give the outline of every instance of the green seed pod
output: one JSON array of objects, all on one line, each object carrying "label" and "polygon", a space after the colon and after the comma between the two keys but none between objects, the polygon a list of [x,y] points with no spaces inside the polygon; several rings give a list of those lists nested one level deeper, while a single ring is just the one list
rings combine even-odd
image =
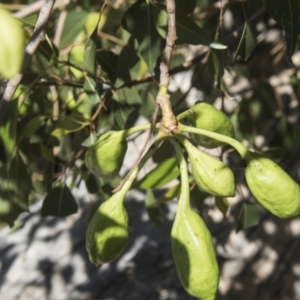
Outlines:
[{"label": "green seed pod", "polygon": [[[178,118],[179,120],[187,117],[191,126],[198,128],[207,130],[231,137],[235,136],[234,135],[234,129],[233,125],[230,120],[223,112],[219,110],[214,106],[210,104],[203,102],[199,102],[193,106],[193,107],[179,115]],[[200,145],[207,148],[215,148],[225,144],[221,142],[204,136],[193,134],[193,139]]]},{"label": "green seed pod", "polygon": [[0,7],[0,39],[1,43],[0,52],[0,75],[5,78],[9,79],[16,75],[20,71],[23,59],[24,51],[25,34],[20,21],[14,18],[10,12]]},{"label": "green seed pod", "polygon": [[181,174],[181,192],[176,215],[171,232],[171,243],[173,256],[178,275],[181,282],[187,292],[194,296],[203,300],[214,300],[217,291],[219,280],[219,269],[213,242],[211,235],[205,223],[197,213],[191,209],[189,195],[189,184],[186,163],[184,159],[180,164]]},{"label": "green seed pod", "polygon": [[91,172],[98,176],[114,176],[119,172],[123,162],[127,149],[127,145],[126,136],[124,131],[108,131],[97,139],[94,144],[90,146],[86,153],[85,160],[86,165]]},{"label": "green seed pod", "polygon": [[248,152],[244,158],[246,162],[245,174],[247,183],[252,193],[259,202],[264,207],[273,214],[281,218],[287,218],[299,215],[300,209],[300,189],[298,184],[282,169],[274,162],[268,158],[258,154]]},{"label": "green seed pod", "polygon": [[186,138],[179,137],[187,151],[191,164],[192,169],[192,173],[196,182],[202,190],[212,195],[223,197],[230,197],[235,195],[235,187],[234,176],[230,168],[225,165],[224,163],[213,157],[203,152],[190,143]]},{"label": "green seed pod", "polygon": [[109,199],[100,205],[98,209],[93,216],[88,226],[86,236],[86,246],[89,256],[90,261],[98,266],[100,266],[104,263],[111,262],[119,256],[127,245],[129,237],[128,220],[128,215],[123,203],[126,193],[120,191],[116,193]]}]

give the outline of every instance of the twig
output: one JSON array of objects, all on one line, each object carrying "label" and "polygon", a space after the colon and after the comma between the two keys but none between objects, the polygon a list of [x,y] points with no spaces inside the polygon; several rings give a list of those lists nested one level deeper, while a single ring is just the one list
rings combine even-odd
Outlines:
[{"label": "twig", "polygon": [[[31,4],[27,5],[22,9],[21,9],[13,14],[15,18],[21,19],[25,18],[41,10],[44,1],[42,0],[34,2]],[[70,1],[71,0],[56,0],[53,9],[61,8],[66,6],[69,5]]]},{"label": "twig", "polygon": [[6,111],[8,107],[9,102],[12,98],[22,78],[24,73],[28,67],[30,63],[31,59],[44,35],[49,17],[53,6],[56,0],[45,0],[43,6],[41,10],[33,33],[29,41],[29,42],[25,48],[25,53],[22,67],[20,73],[10,80],[8,82],[3,95],[0,101],[0,124],[1,124]]},{"label": "twig", "polygon": [[166,2],[168,17],[168,33],[166,39],[166,45],[164,55],[160,65],[160,90],[157,97],[156,101],[160,108],[162,112],[162,119],[161,126],[160,130],[167,134],[169,134],[177,131],[177,121],[171,106],[170,95],[167,93],[170,80],[169,70],[172,53],[175,42],[177,38],[176,29],[175,0],[167,0]]},{"label": "twig", "polygon": [[177,131],[177,121],[175,116],[172,110],[170,101],[170,97],[167,93],[170,80],[169,77],[169,68],[173,49],[176,38],[177,38],[176,31],[175,4],[175,0],[167,0],[166,3],[168,15],[168,33],[166,39],[166,45],[163,58],[160,65],[160,89],[158,95],[156,99],[156,105],[153,114],[151,118],[151,125],[147,135],[147,137],[139,154],[136,160],[127,174],[117,187],[112,192],[116,192],[120,190],[128,179],[132,173],[136,168],[143,156],[149,142],[150,142],[153,131],[158,113],[159,107],[161,108],[162,112],[162,121],[160,129],[163,133],[168,134]]}]

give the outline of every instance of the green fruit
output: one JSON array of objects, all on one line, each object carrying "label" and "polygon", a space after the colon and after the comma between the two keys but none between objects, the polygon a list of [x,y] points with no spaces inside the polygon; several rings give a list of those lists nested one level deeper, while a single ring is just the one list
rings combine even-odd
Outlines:
[{"label": "green fruit", "polygon": [[191,164],[192,168],[192,173],[197,184],[199,185],[200,189],[212,195],[223,197],[230,197],[235,195],[235,187],[234,176],[230,168],[225,165],[224,163],[213,157],[203,152],[190,143],[188,139],[181,137],[177,138],[182,142],[184,146],[187,151]]},{"label": "green fruit", "polygon": [[282,169],[274,162],[268,158],[258,154],[249,152],[244,158],[246,162],[245,174],[247,183],[252,193],[259,202],[264,207],[273,214],[281,218],[287,218],[299,215],[300,209],[300,189],[298,184]]},{"label": "green fruit", "polygon": [[[227,136],[232,137],[234,136],[234,130],[233,125],[230,120],[223,112],[219,110],[214,106],[204,102],[199,102],[193,106],[193,107],[179,115],[177,118],[179,120],[184,118],[188,118],[189,124],[194,127],[211,131]],[[207,148],[215,148],[225,144],[221,142],[201,135],[192,135],[194,140],[199,144]]]},{"label": "green fruit", "polygon": [[189,195],[189,184],[186,163],[183,159],[180,164],[181,174],[181,192],[176,215],[171,232],[171,243],[173,256],[178,275],[182,284],[188,293],[203,300],[213,300],[218,289],[219,277],[219,269],[213,242],[211,235],[205,223],[197,213],[191,209]]},{"label": "green fruit", "polygon": [[25,37],[21,22],[12,16],[10,12],[0,7],[0,39],[1,43],[0,50],[0,75],[5,78],[9,79],[13,77],[19,73],[22,64],[24,52],[24,47]]},{"label": "green fruit", "polygon": [[104,263],[111,262],[119,256],[127,245],[129,237],[128,220],[128,215],[123,203],[126,193],[119,191],[113,195],[110,199],[101,204],[89,223],[86,235],[86,246],[89,256],[90,261],[100,267]]},{"label": "green fruit", "polygon": [[127,150],[127,146],[126,135],[124,131],[108,131],[97,139],[94,144],[90,146],[86,153],[85,160],[86,165],[91,172],[98,176],[113,176],[119,173],[121,167]]}]

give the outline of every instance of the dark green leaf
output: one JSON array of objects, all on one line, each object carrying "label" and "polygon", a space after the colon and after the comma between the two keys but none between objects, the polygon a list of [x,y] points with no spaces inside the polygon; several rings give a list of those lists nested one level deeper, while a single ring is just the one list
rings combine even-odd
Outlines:
[{"label": "dark green leaf", "polygon": [[60,184],[52,189],[47,195],[43,201],[43,205],[41,210],[41,214],[44,216],[48,216],[65,217],[72,214],[76,213],[78,208],[76,201],[73,196],[68,187],[64,184]]},{"label": "dark green leaf", "polygon": [[137,64],[140,60],[139,56],[136,54],[136,50],[134,47],[134,39],[135,38],[131,37],[128,42],[126,46],[124,46],[119,56],[118,55],[117,66],[117,71],[118,77],[119,77],[125,82],[135,79],[136,75],[132,79],[130,70],[135,66],[137,65]]},{"label": "dark green leaf", "polygon": [[217,197],[216,195],[215,200],[216,207],[220,210],[220,211],[223,215],[225,219],[226,217],[226,215],[228,211],[229,207],[229,203],[227,198],[221,197]]},{"label": "dark green leaf", "polygon": [[52,189],[52,187],[54,179],[54,163],[49,161],[47,164],[47,165],[44,172],[44,178],[43,182],[45,190],[48,194]]},{"label": "dark green leaf", "polygon": [[193,13],[194,10],[196,6],[196,0],[184,0],[186,1],[179,0],[175,0],[176,10],[181,12],[182,13],[189,14]]},{"label": "dark green leaf", "polygon": [[86,180],[85,181],[88,192],[92,194],[97,193],[98,193],[102,185],[102,183],[99,177],[94,175],[95,174],[89,173]]},{"label": "dark green leaf", "polygon": [[287,54],[290,59],[296,48],[298,41],[298,37],[300,33],[300,5],[298,0],[262,0],[264,5],[270,14],[283,28],[285,33],[285,37],[287,42]]},{"label": "dark green leaf", "polygon": [[254,204],[250,203],[243,203],[243,206],[238,219],[236,229],[237,233],[239,231],[258,224],[260,220],[263,210],[261,206],[259,204],[255,203]]},{"label": "dark green leaf", "polygon": [[155,19],[157,12],[156,13],[157,7],[150,2],[143,0],[139,0],[130,7],[125,13],[122,20],[122,24],[123,28],[129,32],[135,37],[139,44],[139,52],[148,66],[149,70],[152,71],[156,65],[157,59],[162,53],[164,46],[164,40],[158,33],[156,29],[156,19]]},{"label": "dark green leaf", "polygon": [[178,163],[176,158],[170,158],[161,163],[151,171],[134,186],[137,188],[146,189],[163,187],[165,185],[175,179],[180,175],[180,172],[178,168]]},{"label": "dark green leaf", "polygon": [[114,52],[106,50],[100,50],[98,51],[97,52],[97,59],[99,64],[102,68],[108,75],[109,80],[113,83],[114,83],[117,77],[117,66],[118,54],[117,56]]},{"label": "dark green leaf", "polygon": [[211,51],[209,55],[208,62],[208,70],[212,79],[213,79],[215,85],[220,89],[222,89],[223,77],[225,69],[223,62],[223,59],[221,55],[220,51]]},{"label": "dark green leaf", "polygon": [[18,138],[17,142],[19,143],[24,139],[29,137],[36,132],[38,128],[42,125],[46,117],[44,116],[39,115],[31,119],[26,125],[22,132]]},{"label": "dark green leaf", "polygon": [[236,60],[237,56],[241,56],[245,62],[246,62],[254,50],[256,48],[257,44],[256,38],[250,27],[250,26],[247,21],[244,26],[244,28],[239,44],[234,57],[234,60]]},{"label": "dark green leaf", "polygon": [[[176,11],[176,29],[177,37],[176,44],[183,44],[185,43],[195,45],[203,45],[208,46],[212,48],[219,49],[225,49],[228,47],[213,41],[206,33],[203,29],[196,24],[193,20],[181,11]],[[167,14],[165,10],[160,10],[157,15],[157,22],[156,24],[158,32],[160,33],[162,37],[166,37],[167,27]]]},{"label": "dark green leaf", "polygon": [[31,179],[27,171],[27,169],[21,157],[22,156],[17,155],[11,160],[9,164],[5,165],[0,168],[0,220],[6,222],[11,226],[13,226],[13,224],[18,215],[23,212],[28,210],[28,197],[32,188]]},{"label": "dark green leaf", "polygon": [[15,147],[15,142],[17,125],[18,111],[18,99],[14,99],[9,102],[8,108],[5,113],[0,128],[0,138],[2,141],[6,154],[6,158],[9,159],[12,155],[14,151]]},{"label": "dark green leaf", "polygon": [[151,222],[154,226],[158,228],[161,227],[163,220],[159,206],[158,206],[153,193],[149,188],[146,192],[145,204],[148,215]]}]

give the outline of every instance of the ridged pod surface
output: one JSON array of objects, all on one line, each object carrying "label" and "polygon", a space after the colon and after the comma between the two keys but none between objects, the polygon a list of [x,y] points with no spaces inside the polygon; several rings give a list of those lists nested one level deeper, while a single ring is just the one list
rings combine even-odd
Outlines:
[{"label": "ridged pod surface", "polygon": [[0,39],[1,43],[0,50],[0,75],[5,78],[9,79],[16,75],[20,71],[23,59],[24,51],[25,36],[24,31],[22,27],[22,23],[18,20],[8,11],[1,7],[0,8]]},{"label": "ridged pod surface", "polygon": [[214,246],[211,235],[205,223],[197,213],[191,209],[189,195],[189,184],[187,171],[187,167],[184,167],[185,171],[181,173],[181,192],[176,215],[171,232],[171,243],[173,256],[178,275],[182,284],[188,293],[203,300],[214,300],[217,291],[219,280],[219,269],[216,257]]},{"label": "ridged pod surface", "polygon": [[235,195],[235,185],[234,176],[230,168],[226,166],[223,162],[205,153],[197,148],[185,138],[179,138],[187,151],[191,163],[192,169],[192,173],[196,182],[202,190],[212,195],[223,197],[230,197]]},{"label": "ridged pod surface", "polygon": [[102,203],[94,214],[88,226],[86,236],[86,246],[89,256],[90,261],[100,267],[104,263],[111,262],[119,256],[127,245],[129,237],[128,220],[128,215],[123,203],[126,193],[119,191],[106,201]]},{"label": "ridged pod surface", "polygon": [[86,165],[91,172],[98,176],[114,176],[119,172],[123,162],[127,149],[127,145],[126,136],[124,131],[108,131],[97,139],[89,148],[86,153],[85,160]]},{"label": "ridged pod surface", "polygon": [[[234,129],[233,125],[230,120],[223,112],[219,110],[214,106],[210,104],[203,102],[199,102],[191,108],[182,114],[188,118],[190,125],[194,127],[211,131],[224,135],[231,137],[235,136],[234,135]],[[200,135],[193,134],[193,139],[200,145],[207,148],[215,148],[224,145],[222,142]]]},{"label": "ridged pod surface", "polygon": [[260,204],[273,214],[281,218],[287,218],[299,215],[300,209],[300,190],[299,186],[286,172],[270,159],[258,154],[249,152],[244,158],[246,161],[245,175],[248,186],[254,196]]}]

